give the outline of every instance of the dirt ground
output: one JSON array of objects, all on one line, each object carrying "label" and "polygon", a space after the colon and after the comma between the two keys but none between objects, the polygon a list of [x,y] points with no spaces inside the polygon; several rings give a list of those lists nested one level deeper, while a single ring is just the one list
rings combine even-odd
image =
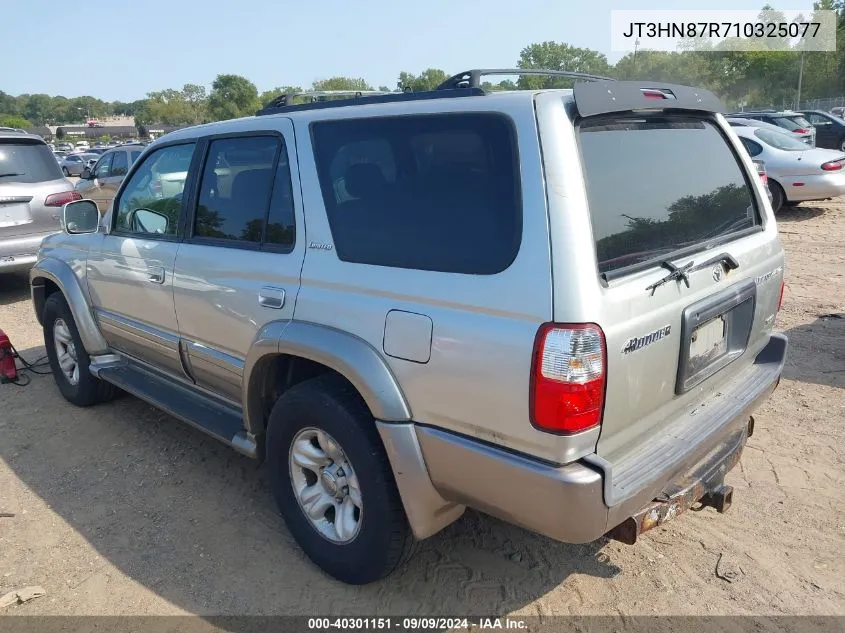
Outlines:
[{"label": "dirt ground", "polygon": [[[132,397],[83,411],[64,402],[50,376],[35,376],[29,387],[0,386],[0,511],[15,515],[0,519],[0,595],[28,585],[42,585],[47,595],[4,611],[9,614],[331,614],[335,615],[472,614],[478,615],[671,614],[845,615],[845,319],[823,316],[845,312],[845,199],[818,206],[805,205],[784,211],[779,224],[787,251],[787,289],[776,327],[789,335],[791,345],[784,381],[756,416],[756,429],[740,464],[728,478],[735,489],[733,508],[723,516],[710,509],[691,513],[643,536],[634,547],[602,540],[582,547],[560,544],[473,512],[424,544],[420,553],[392,577],[367,587],[347,587],[326,577],[302,555],[276,512],[262,467]],[[42,336],[32,311],[25,277],[0,277],[0,326],[30,361],[44,354]]]}]

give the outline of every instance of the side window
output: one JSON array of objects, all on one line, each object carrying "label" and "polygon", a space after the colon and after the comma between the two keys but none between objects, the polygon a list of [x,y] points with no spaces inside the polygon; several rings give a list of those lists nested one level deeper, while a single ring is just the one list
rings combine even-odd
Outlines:
[{"label": "side window", "polygon": [[810,121],[809,122],[815,126],[819,126],[830,125],[831,123],[829,120],[821,115],[814,113],[809,113],[806,118]]},{"label": "side window", "polygon": [[113,159],[112,160],[112,165],[110,175],[113,177],[120,177],[125,176],[128,170],[128,162],[127,153],[123,151],[112,152]]},{"label": "side window", "polygon": [[247,137],[215,139],[211,142],[203,170],[195,219],[194,236],[200,238],[246,243],[259,247],[262,243],[279,245],[283,247],[292,246],[294,235],[293,202],[289,168],[283,140],[276,136],[251,136]]},{"label": "side window", "polygon": [[110,171],[110,166],[112,162],[112,158],[113,154],[108,154],[100,159],[97,163],[95,167],[94,172],[95,178],[101,179],[109,177]]},{"label": "side window", "polygon": [[140,151],[132,151],[130,154],[130,165],[134,164],[136,160],[140,157],[141,153]]},{"label": "side window", "polygon": [[751,157],[755,157],[761,153],[763,149],[761,145],[747,138],[741,137],[740,139]]},{"label": "side window", "polygon": [[510,266],[518,253],[522,232],[522,211],[517,149],[510,122],[502,115],[478,113],[444,115],[419,115],[318,122],[312,125],[315,154],[323,198],[338,257],[343,261],[401,268],[468,274],[497,274]]},{"label": "side window", "polygon": [[163,147],[147,155],[144,160],[126,183],[120,195],[115,216],[115,230],[124,233],[137,234],[149,237],[157,235],[176,236],[182,204],[182,196],[195,146],[194,142],[185,144]]}]

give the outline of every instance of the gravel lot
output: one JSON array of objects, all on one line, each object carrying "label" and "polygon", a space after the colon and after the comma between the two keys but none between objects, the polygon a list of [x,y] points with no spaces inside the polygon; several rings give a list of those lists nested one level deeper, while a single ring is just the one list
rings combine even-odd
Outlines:
[{"label": "gravel lot", "polygon": [[[741,462],[728,479],[736,488],[732,510],[723,516],[709,509],[691,513],[647,534],[634,547],[603,541],[579,547],[560,544],[473,512],[426,543],[410,564],[385,581],[361,588],[346,587],[321,574],[298,549],[274,508],[262,467],[132,397],[82,411],[63,401],[50,376],[35,376],[28,388],[0,385],[0,511],[15,514],[0,520],[0,594],[29,585],[42,585],[47,595],[0,613],[31,614],[409,614],[547,615],[586,614],[845,614],[845,334],[845,319],[823,316],[845,312],[845,200],[784,210],[779,222],[788,253],[786,298],[776,326],[790,336],[791,348],[784,381],[756,417],[756,429]],[[25,277],[0,277],[0,325],[30,361],[44,354],[42,334],[34,318]]]}]

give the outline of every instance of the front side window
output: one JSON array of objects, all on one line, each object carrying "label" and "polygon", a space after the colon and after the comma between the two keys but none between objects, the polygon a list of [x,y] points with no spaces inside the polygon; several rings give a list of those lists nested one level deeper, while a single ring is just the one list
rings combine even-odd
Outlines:
[{"label": "front side window", "polygon": [[194,237],[250,244],[256,247],[262,244],[275,244],[283,247],[292,246],[294,237],[293,202],[290,172],[283,140],[277,136],[251,136],[211,140],[202,175],[195,218]]},{"label": "front side window", "polygon": [[100,179],[109,177],[110,170],[110,166],[112,161],[112,155],[110,154],[105,156],[98,161],[94,170],[94,174],[96,178]]},{"label": "front side window", "polygon": [[739,232],[760,225],[753,195],[744,171],[726,139],[712,122],[704,119],[655,115],[646,117],[603,117],[580,124],[579,137],[591,218],[598,259],[599,272],[604,273],[670,257],[675,252],[709,247]]},{"label": "front side window", "polygon": [[128,164],[127,153],[123,151],[112,152],[112,157],[113,155],[111,170],[111,176],[116,177],[120,177],[125,176],[128,170]]},{"label": "front side window", "polygon": [[518,253],[522,235],[522,211],[517,149],[509,120],[498,114],[417,115],[318,122],[311,125],[321,189],[338,258],[344,261],[398,268],[469,274],[496,274],[508,268]]},{"label": "front side window", "polygon": [[120,195],[115,220],[115,230],[123,233],[138,234],[147,237],[163,236],[172,237],[176,235],[182,206],[182,196],[195,144],[185,144],[163,147],[149,154],[127,182]]}]

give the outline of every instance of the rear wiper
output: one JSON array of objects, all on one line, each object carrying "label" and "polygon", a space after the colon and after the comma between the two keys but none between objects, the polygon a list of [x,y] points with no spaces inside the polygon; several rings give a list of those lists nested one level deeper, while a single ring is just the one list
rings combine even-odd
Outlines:
[{"label": "rear wiper", "polygon": [[19,176],[26,175],[23,173],[19,173],[12,172],[8,173],[0,173],[0,177],[4,177]]},{"label": "rear wiper", "polygon": [[652,297],[656,289],[656,288],[670,281],[677,280],[682,280],[688,289],[690,287],[688,275],[695,262],[691,261],[681,267],[677,267],[668,261],[662,261],[660,266],[662,266],[670,271],[670,273],[661,279],[647,287],[646,290],[650,290]]}]

